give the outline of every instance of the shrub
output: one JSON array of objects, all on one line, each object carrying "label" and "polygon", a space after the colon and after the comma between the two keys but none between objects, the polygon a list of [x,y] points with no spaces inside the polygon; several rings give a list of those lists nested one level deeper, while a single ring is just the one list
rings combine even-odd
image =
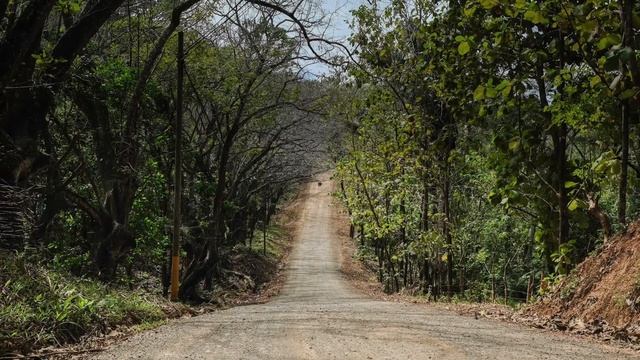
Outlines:
[{"label": "shrub", "polygon": [[68,276],[28,261],[23,255],[3,255],[0,262],[0,353],[14,351],[27,352],[40,347],[78,341],[82,336],[102,334],[119,325],[130,325],[156,322],[166,317],[160,306],[161,299],[138,292],[111,288],[96,281]]}]

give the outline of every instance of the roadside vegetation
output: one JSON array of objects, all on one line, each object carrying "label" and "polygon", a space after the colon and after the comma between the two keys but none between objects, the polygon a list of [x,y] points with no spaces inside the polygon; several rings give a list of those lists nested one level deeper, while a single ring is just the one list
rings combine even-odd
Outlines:
[{"label": "roadside vegetation", "polygon": [[[316,157],[330,131],[318,117],[330,82],[314,81],[308,68],[315,60],[306,51],[307,39],[322,20],[311,3],[293,15],[294,3],[265,4],[259,1],[220,2],[207,0],[133,2],[118,0],[48,0],[0,1],[0,267],[0,352],[27,352],[42,347],[75,342],[88,335],[106,333],[119,325],[151,324],[178,315],[166,300],[170,287],[171,255],[180,256],[178,300],[185,303],[224,306],[259,292],[274,277],[286,251],[287,231],[273,219],[301,182],[310,177],[317,166]],[[173,254],[170,247],[175,237],[177,246]]]},{"label": "roadside vegetation", "polygon": [[284,202],[288,207],[276,210],[276,219],[266,227],[266,237],[263,231],[256,231],[255,238],[251,245],[239,245],[229,250],[222,263],[222,274],[213,289],[202,292],[207,302],[197,305],[170,302],[162,293],[160,274],[136,271],[133,277],[121,276],[115,282],[106,283],[91,276],[78,276],[59,266],[49,264],[38,254],[3,252],[0,256],[0,320],[0,354],[48,354],[52,349],[75,343],[91,343],[93,337],[101,337],[113,333],[129,333],[154,328],[165,323],[169,319],[200,314],[205,312],[238,304],[261,302],[278,293],[282,280],[280,271],[283,267],[291,245],[292,231],[291,223],[297,221],[295,201],[290,199]]},{"label": "roadside vegetation", "polygon": [[[386,293],[407,292],[433,300],[448,299],[484,302],[524,303],[545,297],[557,309],[589,292],[582,287],[600,281],[589,274],[615,267],[575,266],[593,254],[623,254],[625,233],[640,214],[639,65],[640,5],[631,0],[448,0],[367,2],[352,12],[352,34],[344,44],[325,38],[331,17],[319,2],[280,0],[167,0],[145,1],[103,0],[0,0],[0,352],[28,352],[42,346],[59,345],[125,325],[152,326],[177,313],[168,306],[172,262],[178,271],[176,299],[184,303],[229,305],[260,292],[277,271],[288,247],[278,241],[291,231],[273,218],[299,186],[317,171],[335,167],[336,192],[347,208],[359,256],[372,265]],[[615,305],[635,315],[638,286],[607,287]],[[630,281],[638,282],[640,269],[629,267]],[[615,261],[617,256],[602,255],[601,259]]]},{"label": "roadside vegetation", "polygon": [[[343,151],[338,157],[336,180],[341,186],[338,192],[349,212],[360,256],[375,265],[377,276],[388,294],[404,290],[433,299],[454,298],[471,301],[530,302],[547,293],[557,284],[571,285],[565,278],[583,259],[602,250],[616,233],[623,233],[640,212],[638,192],[638,105],[640,82],[638,67],[638,4],[632,1],[476,1],[396,1],[361,5],[353,14],[351,43],[358,61],[349,66],[337,111],[350,130],[343,138]],[[626,300],[633,294],[612,294]]]},{"label": "roadside vegetation", "polygon": [[0,300],[0,318],[3,322],[0,328],[0,351],[15,351],[27,353],[39,348],[55,345],[59,346],[71,342],[76,342],[89,335],[102,335],[119,326],[144,324],[150,326],[157,324],[168,317],[180,315],[181,311],[176,308],[166,309],[162,298],[144,290],[133,291],[128,288],[109,286],[95,280],[71,277],[65,273],[50,269],[21,255],[3,255],[0,278],[2,296]]}]

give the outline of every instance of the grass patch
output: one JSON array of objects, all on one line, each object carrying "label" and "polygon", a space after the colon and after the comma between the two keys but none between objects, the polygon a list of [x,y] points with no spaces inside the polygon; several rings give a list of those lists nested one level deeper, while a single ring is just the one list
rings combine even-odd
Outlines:
[{"label": "grass patch", "polygon": [[[266,255],[268,258],[279,259],[284,254],[286,247],[286,241],[287,233],[283,226],[275,224],[267,226],[266,237]],[[254,238],[251,244],[251,250],[258,253],[262,254],[264,253],[265,241],[264,232],[260,230],[255,232]]]},{"label": "grass patch", "polygon": [[133,329],[134,331],[139,332],[151,330],[159,327],[168,323],[168,319],[159,319],[161,320],[145,322],[134,326]]},{"label": "grass patch", "polygon": [[57,346],[77,341],[84,336],[105,333],[119,325],[139,325],[143,328],[153,326],[167,318],[161,307],[162,299],[142,292],[110,288],[96,281],[74,277],[48,269],[19,255],[0,255],[0,354],[13,352],[26,353],[45,346]]}]

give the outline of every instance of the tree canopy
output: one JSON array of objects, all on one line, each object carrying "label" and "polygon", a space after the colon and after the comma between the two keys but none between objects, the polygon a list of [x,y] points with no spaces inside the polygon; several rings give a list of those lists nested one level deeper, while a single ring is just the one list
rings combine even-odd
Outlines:
[{"label": "tree canopy", "polygon": [[354,11],[352,44],[356,61],[348,66],[350,97],[338,106],[345,121],[351,124],[351,133],[345,138],[345,154],[339,159],[337,176],[343,183],[342,195],[361,239],[363,254],[378,261],[379,277],[390,292],[406,286],[435,296],[456,294],[476,298],[528,299],[568,272],[638,215],[637,191],[638,171],[637,145],[638,101],[637,44],[638,6],[632,1],[478,1],[410,1],[373,2]]}]

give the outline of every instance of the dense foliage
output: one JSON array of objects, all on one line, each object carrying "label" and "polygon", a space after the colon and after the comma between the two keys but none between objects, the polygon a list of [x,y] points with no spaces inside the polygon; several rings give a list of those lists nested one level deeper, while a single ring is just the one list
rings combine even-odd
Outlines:
[{"label": "dense foliage", "polygon": [[[58,271],[122,285],[140,286],[149,275],[158,289],[168,287],[168,268],[174,208],[176,133],[183,133],[182,227],[180,297],[185,300],[201,301],[203,290],[212,290],[224,276],[229,255],[241,248],[249,252],[255,231],[265,231],[278,204],[298,182],[310,176],[316,151],[322,150],[324,124],[318,121],[318,109],[327,84],[308,80],[310,63],[305,36],[312,36],[317,19],[314,6],[285,2],[267,4],[260,1],[217,2],[213,1],[32,0],[28,1],[0,1],[0,225],[0,250],[19,252]],[[176,129],[179,57],[183,64],[183,129]],[[184,33],[184,56],[178,54],[178,30]],[[11,286],[0,282],[0,290]]]},{"label": "dense foliage", "polygon": [[637,32],[640,7],[633,1],[588,0],[575,2],[559,0],[528,1],[479,0],[463,1],[401,0],[360,6],[354,13],[352,42],[357,60],[350,65],[345,99],[336,108],[352,129],[339,160],[337,177],[342,183],[341,193],[362,243],[362,254],[378,261],[379,277],[389,292],[408,287],[435,297],[455,294],[473,299],[527,299],[550,284],[603,244],[614,232],[623,230],[630,219],[638,217],[638,92],[640,81]]},{"label": "dense foliage", "polygon": [[[0,329],[0,353],[11,350],[29,352],[35,349],[51,345],[77,341],[87,335],[98,335],[107,333],[118,326],[127,325],[151,326],[163,322],[167,316],[176,316],[181,313],[175,309],[164,309],[159,300],[141,290],[132,292],[114,288],[89,279],[70,279],[64,271],[58,272],[35,264],[23,256],[9,258],[3,257],[0,266],[0,280],[3,284],[2,295],[0,302],[0,318],[2,322]],[[174,310],[172,315],[169,310]]]},{"label": "dense foliage", "polygon": [[[339,194],[349,212],[363,259],[377,264],[378,276],[388,292],[407,290],[437,298],[443,295],[479,300],[527,300],[545,290],[639,215],[640,145],[638,135],[640,5],[631,0],[457,0],[373,1],[354,10],[350,45],[323,39],[323,11],[313,2],[245,0],[221,2],[213,0],[0,0],[0,285],[0,339],[16,347],[14,339],[38,330],[47,335],[35,340],[42,345],[72,340],[132,316],[156,321],[164,315],[140,293],[120,294],[126,286],[167,295],[171,239],[181,237],[180,299],[200,303],[231,276],[251,278],[229,268],[239,253],[249,254],[254,272],[264,262],[253,239],[258,231],[266,240],[272,215],[294,187],[326,161],[326,153],[334,155]],[[309,73],[317,60],[343,71],[330,80]],[[174,181],[176,159],[182,158],[183,181]],[[182,190],[182,207],[175,206],[175,190]],[[179,133],[184,144],[175,146]]]}]

